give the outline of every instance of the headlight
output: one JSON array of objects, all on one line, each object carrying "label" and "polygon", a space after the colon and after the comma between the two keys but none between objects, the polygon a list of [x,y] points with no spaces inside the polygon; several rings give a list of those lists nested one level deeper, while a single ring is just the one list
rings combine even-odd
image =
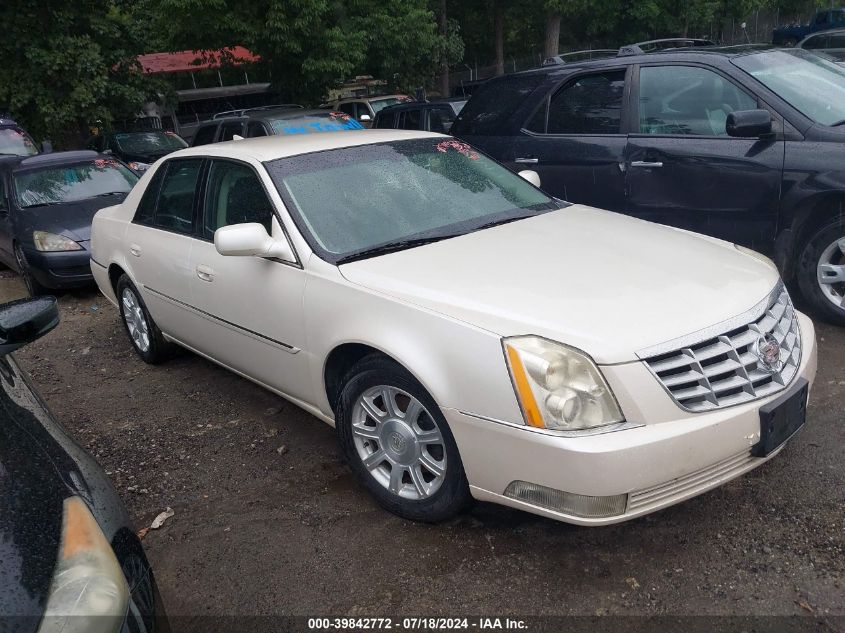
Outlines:
[{"label": "headlight", "polygon": [[133,170],[137,172],[143,172],[149,169],[151,166],[150,164],[141,162],[132,161],[127,163],[128,167]]},{"label": "headlight", "polygon": [[740,252],[756,259],[759,261],[763,262],[776,269],[776,266],[773,260],[763,254],[753,250],[745,247],[738,244],[734,244],[734,247]]},{"label": "headlight", "polygon": [[41,624],[37,633],[113,633],[119,630],[125,617],[129,601],[129,587],[111,547],[84,502],[78,497],[71,497],[64,501],[63,531],[59,556]]},{"label": "headlight", "polygon": [[33,239],[35,246],[38,251],[50,252],[65,251],[73,251],[82,250],[81,246],[73,240],[64,236],[42,231],[33,231]]},{"label": "headlight", "polygon": [[503,342],[507,361],[517,395],[526,423],[531,426],[555,430],[576,430],[596,427],[623,421],[623,416],[613,394],[596,365],[587,355],[572,348],[534,336],[507,338]]}]

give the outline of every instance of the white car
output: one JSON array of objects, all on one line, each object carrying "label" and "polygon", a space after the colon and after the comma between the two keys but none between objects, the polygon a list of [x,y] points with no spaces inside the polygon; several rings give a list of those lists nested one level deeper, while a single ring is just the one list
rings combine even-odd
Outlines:
[{"label": "white car", "polygon": [[754,468],[774,456],[804,423],[809,387],[817,370],[813,323],[794,308],[773,264],[763,256],[715,239],[551,198],[529,182],[536,174],[518,176],[454,138],[422,132],[370,130],[242,140],[181,150],[155,163],[121,205],[99,211],[92,225],[92,270],[102,292],[118,307],[136,351],[148,363],[160,362],[175,342],[281,395],[335,427],[354,474],[384,507],[408,519],[437,521],[461,511],[474,497],[577,524],[600,525],[631,519],[697,495]]}]

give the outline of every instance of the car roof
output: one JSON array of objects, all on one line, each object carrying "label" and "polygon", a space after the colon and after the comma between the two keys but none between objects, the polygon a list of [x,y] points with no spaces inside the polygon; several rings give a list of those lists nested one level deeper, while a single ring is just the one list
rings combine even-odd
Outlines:
[{"label": "car roof", "polygon": [[72,151],[55,152],[43,154],[39,154],[22,159],[18,165],[18,169],[26,169],[44,166],[66,164],[95,159],[101,156],[97,152],[89,150]]},{"label": "car roof", "polygon": [[168,159],[193,156],[207,156],[237,159],[250,158],[262,162],[327,150],[364,145],[422,138],[446,138],[444,135],[413,130],[371,129],[330,132],[319,132],[286,136],[275,135],[210,144],[183,149],[168,155]]},{"label": "car roof", "polygon": [[397,94],[392,94],[373,96],[351,97],[344,98],[337,100],[336,104],[337,103],[355,102],[366,101],[366,102],[392,98],[408,97],[404,94],[396,93]]},{"label": "car roof", "polygon": [[433,108],[447,106],[453,102],[467,101],[467,99],[463,99],[433,101],[429,102],[423,101],[417,101],[400,103],[382,108],[377,114],[377,116],[383,113],[389,113],[406,109]]},{"label": "car roof", "polygon": [[267,120],[288,119],[305,118],[311,116],[325,116],[331,111],[326,109],[282,108],[278,109],[264,110],[266,109],[251,111],[239,116],[221,117],[204,122],[198,127],[208,127],[220,124],[234,122],[261,121]]}]

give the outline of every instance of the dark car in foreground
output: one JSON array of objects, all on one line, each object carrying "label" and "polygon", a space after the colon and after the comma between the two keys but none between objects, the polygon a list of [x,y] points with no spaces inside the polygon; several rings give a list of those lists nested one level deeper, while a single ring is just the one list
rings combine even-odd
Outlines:
[{"label": "dark car in foreground", "polygon": [[92,218],[98,210],[121,202],[139,177],[114,157],[101,155],[91,151],[46,153],[28,158],[0,158],[0,261],[20,273],[31,295],[43,294],[50,289],[63,289],[87,285],[93,282],[88,249]]},{"label": "dark car in foreground", "polygon": [[363,125],[345,113],[319,109],[288,108],[279,110],[259,108],[252,110],[245,110],[241,116],[215,119],[200,126],[193,137],[191,146],[196,146],[233,140],[237,136],[244,138],[278,135],[293,135],[357,129],[363,129]]},{"label": "dark car in foreground", "polygon": [[169,630],[152,571],[128,514],[103,469],[59,426],[10,353],[49,332],[58,324],[59,316],[55,297],[38,297],[0,305],[0,611],[0,630],[11,633],[102,633],[159,632]]},{"label": "dark car in foreground", "polygon": [[408,102],[386,107],[378,112],[373,123],[373,128],[421,130],[448,134],[455,119],[468,100],[461,98],[454,98],[446,100],[430,102],[420,101]]},{"label": "dark car in foreground", "polygon": [[110,154],[120,159],[136,172],[146,171],[156,160],[174,151],[188,147],[187,142],[175,133],[170,131],[154,130],[150,131],[110,132],[93,137],[88,143],[89,149],[102,153]]},{"label": "dark car in foreground", "polygon": [[560,198],[616,211],[731,241],[774,257],[784,278],[794,279],[816,316],[845,325],[845,105],[845,68],[800,49],[775,49],[755,47],[694,48],[639,54],[632,45],[615,58],[552,66],[490,80],[473,95],[454,124],[451,132],[517,171],[529,169],[538,172],[544,190]]}]

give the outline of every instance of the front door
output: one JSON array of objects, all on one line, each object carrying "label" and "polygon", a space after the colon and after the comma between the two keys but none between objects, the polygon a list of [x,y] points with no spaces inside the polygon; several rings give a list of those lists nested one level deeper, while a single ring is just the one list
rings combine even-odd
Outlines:
[{"label": "front door", "polygon": [[534,114],[518,137],[514,139],[514,157],[508,166],[515,171],[526,169],[538,171],[542,189],[558,198],[616,211],[623,211],[625,207],[625,190],[624,155],[627,142],[623,123],[626,77],[626,70],[622,68],[577,76],[568,81],[549,96]]},{"label": "front door", "polygon": [[772,250],[776,230],[784,156],[784,140],[736,138],[727,135],[725,125],[728,114],[734,111],[758,109],[757,100],[725,76],[710,68],[686,65],[649,65],[640,67],[633,119],[626,153],[628,198],[626,212],[632,215],[739,243],[767,252]]},{"label": "front door", "polygon": [[303,315],[303,301],[305,274],[298,261],[287,262],[250,256],[221,256],[213,244],[215,230],[228,225],[255,222],[262,224],[275,239],[286,240],[268,193],[269,179],[265,182],[250,164],[213,158],[208,174],[201,226],[191,254],[193,304],[200,317],[196,326],[203,341],[200,350],[231,368],[287,395],[310,402],[314,399],[308,373]]},{"label": "front door", "polygon": [[13,250],[13,227],[11,215],[12,202],[9,197],[10,189],[8,181],[8,173],[0,172],[0,259],[6,266],[13,266],[15,262]]}]

